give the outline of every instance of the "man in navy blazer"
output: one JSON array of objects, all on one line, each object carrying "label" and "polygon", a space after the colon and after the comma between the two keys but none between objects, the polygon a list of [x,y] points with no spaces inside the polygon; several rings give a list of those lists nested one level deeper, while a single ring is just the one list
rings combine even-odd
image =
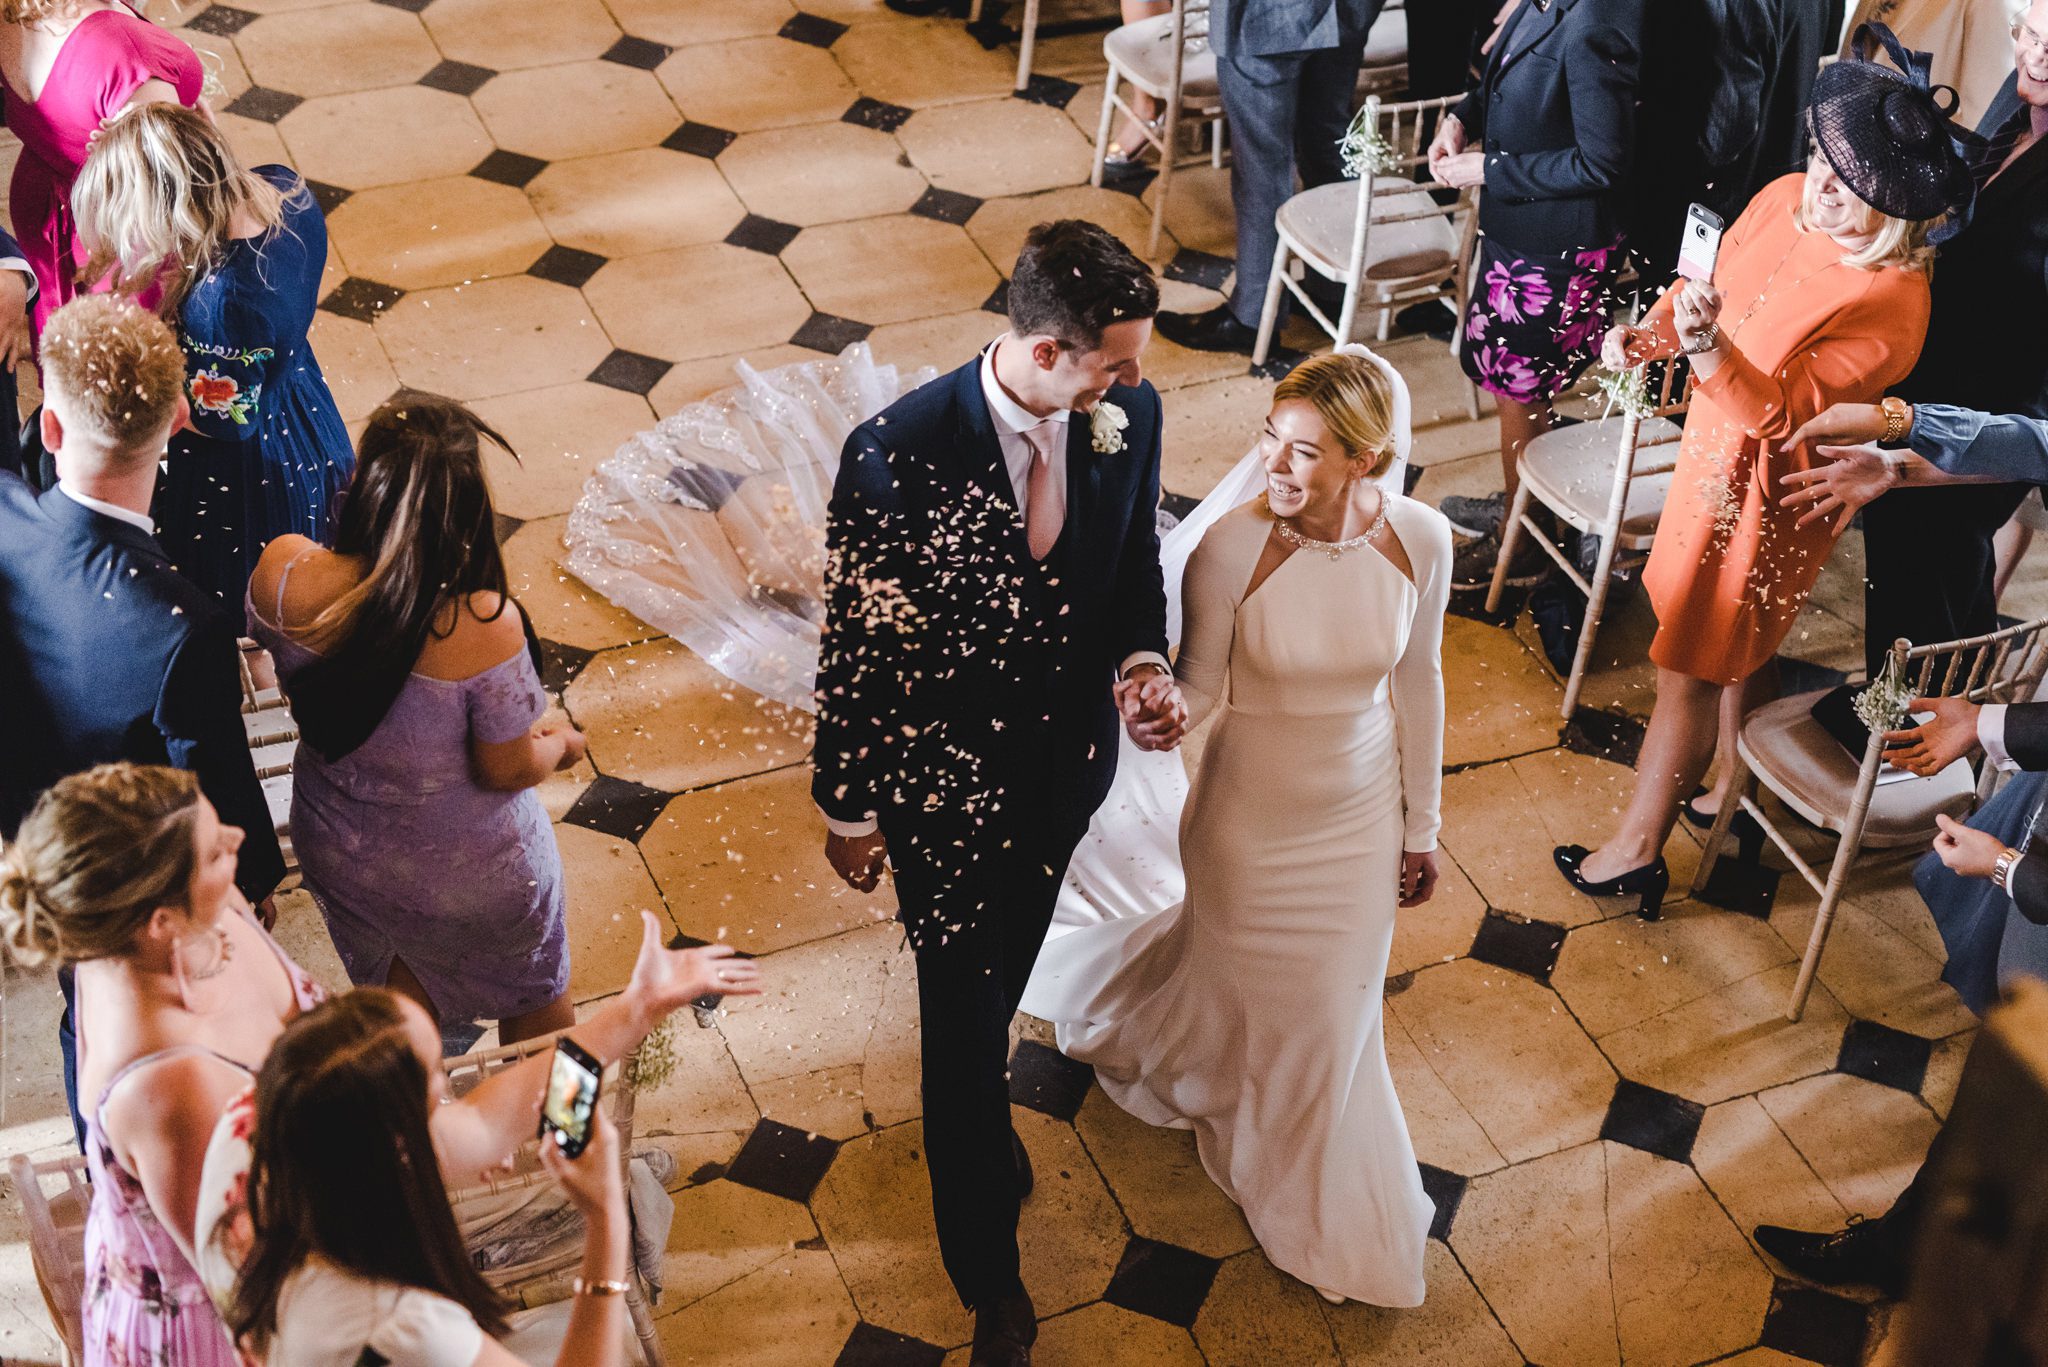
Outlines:
[{"label": "man in navy blazer", "polygon": [[1020,1278],[1016,1225],[1032,1174],[1009,1117],[1008,1030],[1048,927],[1066,867],[1115,773],[1119,721],[1144,748],[1170,748],[1187,718],[1167,664],[1165,601],[1156,524],[1160,484],[1161,400],[1139,371],[1158,296],[1150,270],[1101,227],[1069,219],[1032,230],[1009,289],[1010,330],[967,365],[912,392],[848,436],[828,513],[828,610],[819,673],[814,795],[828,822],[827,858],[852,887],[873,889],[885,854],[916,963],[921,1012],[925,1145],[942,1258],[961,1299],[977,1313],[970,1367],[1025,1367],[1037,1322]]}]

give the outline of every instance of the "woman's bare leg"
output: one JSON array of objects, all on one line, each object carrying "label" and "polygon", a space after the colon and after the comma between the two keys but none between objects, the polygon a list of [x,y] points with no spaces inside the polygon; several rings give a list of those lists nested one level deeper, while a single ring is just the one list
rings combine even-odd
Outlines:
[{"label": "woman's bare leg", "polygon": [[1635,788],[1617,831],[1579,866],[1588,881],[1602,882],[1652,862],[1660,855],[1678,816],[1678,806],[1696,787],[1712,759],[1717,738],[1716,714],[1723,688],[1661,667],[1658,671],[1657,696],[1638,763]]},{"label": "woman's bare leg", "polygon": [[1498,398],[1499,427],[1501,439],[1500,452],[1503,476],[1503,487],[1511,504],[1518,484],[1518,461],[1523,450],[1534,437],[1550,429],[1554,420],[1554,411],[1549,403],[1525,404]]},{"label": "woman's bare leg", "polygon": [[1779,670],[1774,658],[1742,682],[1723,688],[1719,711],[1719,737],[1716,754],[1717,772],[1709,793],[1694,804],[1696,810],[1706,815],[1717,813],[1726,797],[1734,766],[1732,762],[1743,718],[1758,707],[1777,698],[1780,692]]},{"label": "woman's bare leg", "polygon": [[394,957],[387,971],[385,987],[412,999],[423,1008],[438,1026],[440,1020],[439,1012],[427,991],[410,968],[402,959]]},{"label": "woman's bare leg", "polygon": [[[1167,12],[1171,0],[1121,0],[1121,17],[1125,25]],[[1126,156],[1136,156],[1146,145],[1142,134],[1128,117],[1119,126],[1112,138]],[[1139,120],[1149,123],[1158,113],[1157,104],[1151,96],[1133,87],[1125,87],[1125,99]]]}]

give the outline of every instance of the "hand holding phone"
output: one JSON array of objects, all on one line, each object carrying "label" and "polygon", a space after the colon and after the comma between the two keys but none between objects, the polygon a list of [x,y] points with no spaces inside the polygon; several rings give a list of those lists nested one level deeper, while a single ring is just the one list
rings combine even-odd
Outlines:
[{"label": "hand holding phone", "polygon": [[566,1158],[578,1158],[589,1142],[595,1121],[601,1084],[602,1065],[566,1035],[558,1039],[541,1108],[540,1136],[545,1144],[551,1142]]},{"label": "hand holding phone", "polygon": [[1712,280],[1724,226],[1720,216],[1699,203],[1689,205],[1683,233],[1677,270],[1680,277],[1705,282]]}]

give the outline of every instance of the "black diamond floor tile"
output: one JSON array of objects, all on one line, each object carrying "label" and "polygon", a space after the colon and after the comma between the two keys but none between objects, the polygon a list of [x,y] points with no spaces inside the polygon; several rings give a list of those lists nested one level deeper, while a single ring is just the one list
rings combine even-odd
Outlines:
[{"label": "black diamond floor tile", "polygon": [[351,276],[344,279],[319,305],[323,310],[363,322],[372,322],[402,298],[404,290],[360,277]]},{"label": "black diamond floor tile", "polygon": [[557,244],[550,247],[528,270],[530,275],[574,288],[580,288],[606,264],[606,257],[593,253]]},{"label": "black diamond floor tile", "polygon": [[637,842],[659,817],[675,795],[625,779],[599,774],[561,819],[565,822],[631,842]]},{"label": "black diamond floor tile", "polygon": [[1837,1071],[1916,1095],[1923,1084],[1933,1045],[1932,1041],[1873,1021],[1857,1019],[1851,1021],[1844,1034],[1836,1066]]},{"label": "black diamond floor tile", "polygon": [[834,1367],[939,1367],[945,1356],[945,1349],[917,1339],[862,1322],[858,1324],[835,1360]]},{"label": "black diamond floor tile", "polygon": [[252,86],[225,107],[226,112],[266,123],[277,123],[304,102],[302,97],[288,92],[274,90],[258,86]]},{"label": "black diamond floor tile", "polygon": [[1419,1167],[1423,1188],[1436,1207],[1429,1231],[1429,1237],[1448,1242],[1458,1208],[1471,1179],[1464,1176],[1420,1162]]},{"label": "black diamond floor tile", "polygon": [[496,149],[468,173],[473,176],[515,188],[523,188],[547,168],[547,161],[502,149]]},{"label": "black diamond floor tile", "polygon": [[1490,911],[1483,921],[1469,952],[1471,957],[1492,965],[1524,974],[1540,982],[1548,983],[1566,936],[1565,927],[1537,920],[1527,920]]},{"label": "black diamond floor tile", "polygon": [[1029,79],[1025,90],[1012,92],[1015,98],[1063,110],[1071,104],[1081,87],[1075,82],[1044,74],[1033,74]]},{"label": "black diamond floor tile", "polygon": [[859,98],[842,114],[841,121],[884,132],[894,133],[915,113],[911,109],[864,97]]},{"label": "black diamond floor tile", "polygon": [[258,14],[224,5],[216,4],[210,6],[184,25],[191,29],[214,36],[230,38],[258,18]]},{"label": "black diamond floor tile", "polygon": [[1213,1284],[1221,1261],[1174,1245],[1134,1236],[1126,1248],[1103,1299],[1111,1304],[1183,1327],[1192,1326]]},{"label": "black diamond floor tile", "polygon": [[312,194],[323,215],[332,214],[353,192],[343,188],[308,179],[305,182],[307,188]]},{"label": "black diamond floor tile", "polygon": [[1740,859],[1733,841],[1716,862],[1706,882],[1694,899],[1702,904],[1766,919],[1770,916],[1782,871],[1760,862],[1752,863]]},{"label": "black diamond floor tile", "polygon": [[1162,507],[1178,520],[1184,520],[1199,505],[1200,499],[1191,496],[1167,491],[1162,494]]},{"label": "black diamond floor tile", "polygon": [[501,512],[494,512],[494,535],[501,546],[525,525],[523,520]]},{"label": "black diamond floor tile", "polygon": [[645,397],[674,366],[671,362],[622,349],[615,349],[588,375],[589,381]]},{"label": "black diamond floor tile", "polygon": [[1605,759],[1634,768],[1646,732],[1644,723],[1626,715],[1587,707],[1578,707],[1565,728],[1562,740],[1564,747],[1576,753]]},{"label": "black diamond floor tile", "polygon": [[1212,290],[1221,290],[1235,268],[1234,259],[1183,247],[1166,266],[1163,275],[1168,280],[1192,284]]},{"label": "black diamond floor tile", "polygon": [[800,11],[778,30],[779,37],[821,48],[829,48],[848,30],[848,25]]},{"label": "black diamond floor tile", "polygon": [[542,661],[541,676],[544,687],[558,691],[573,681],[596,652],[586,649],[541,638],[539,644]]},{"label": "black diamond floor tile", "polygon": [[800,227],[749,213],[724,238],[725,243],[770,255],[779,255],[802,231]]},{"label": "black diamond floor tile", "polygon": [[1248,373],[1261,378],[1276,381],[1283,378],[1309,357],[1307,353],[1276,345],[1269,350],[1268,359],[1264,363],[1248,367]]},{"label": "black diamond floor tile", "polygon": [[1134,198],[1141,198],[1157,175],[1157,171],[1143,164],[1121,168],[1105,168],[1103,180],[1103,188],[1127,194]]},{"label": "black diamond floor tile", "polygon": [[984,202],[975,196],[933,187],[928,189],[909,210],[913,214],[956,225],[964,225]]},{"label": "black diamond floor tile", "polygon": [[727,1171],[727,1180],[797,1202],[807,1201],[835,1158],[839,1142],[764,1118],[760,1120]]},{"label": "black diamond floor tile", "polygon": [[982,311],[990,312],[1007,317],[1008,311],[1008,302],[1009,280],[1003,279],[989,297],[981,306]]},{"label": "black diamond floor tile", "polygon": [[1764,1322],[1760,1345],[1828,1367],[1856,1367],[1862,1360],[1862,1349],[1868,1329],[1868,1309],[1858,1302],[1817,1289],[1781,1280],[1774,1285],[1772,1300]]},{"label": "black diamond floor tile", "polygon": [[1069,1059],[1056,1050],[1036,1041],[1023,1040],[1009,1062],[1009,1098],[1014,1103],[1070,1123],[1081,1106],[1094,1079],[1093,1069],[1088,1065]]},{"label": "black diamond floor tile", "polygon": [[1601,1129],[1601,1137],[1682,1163],[1688,1162],[1706,1108],[1701,1104],[1624,1078],[1618,1081]]},{"label": "black diamond floor tile", "polygon": [[644,70],[653,70],[661,65],[673,51],[667,45],[628,35],[622,37],[601,56],[603,60]]},{"label": "black diamond floor tile", "polygon": [[830,354],[835,356],[846,347],[866,339],[874,329],[869,325],[822,312],[814,312],[789,340],[791,344]]},{"label": "black diamond floor tile", "polygon": [[445,59],[420,78],[417,84],[467,97],[480,89],[497,74],[489,68]]},{"label": "black diamond floor tile", "polygon": [[666,148],[706,158],[716,158],[738,137],[736,133],[709,125],[687,121],[660,144]]}]

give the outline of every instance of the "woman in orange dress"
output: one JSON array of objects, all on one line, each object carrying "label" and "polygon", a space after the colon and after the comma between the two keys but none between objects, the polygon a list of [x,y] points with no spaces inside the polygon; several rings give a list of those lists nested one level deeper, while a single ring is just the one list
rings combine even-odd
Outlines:
[{"label": "woman in orange dress", "polygon": [[[1705,775],[1719,741],[1729,754],[1742,716],[1776,689],[1770,662],[1796,620],[1845,522],[1798,527],[1799,510],[1779,507],[1783,475],[1815,464],[1810,444],[1784,449],[1794,430],[1838,401],[1871,401],[1912,370],[1929,317],[1930,229],[1967,193],[1968,171],[1950,143],[1947,121],[1923,82],[1871,61],[1845,61],[1824,71],[1809,111],[1818,145],[1805,174],[1782,177],[1760,192],[1724,237],[1712,282],[1682,281],[1663,296],[1639,326],[1612,329],[1602,350],[1613,367],[1685,353],[1696,381],[1675,473],[1644,579],[1660,624],[1649,653],[1658,668],[1657,697],[1638,764],[1637,786],[1617,832],[1599,850],[1562,846],[1554,854],[1563,876],[1589,895],[1637,895],[1642,916],[1654,918],[1670,880],[1661,852],[1685,799]],[[1924,73],[1902,50],[1900,66]]]}]

